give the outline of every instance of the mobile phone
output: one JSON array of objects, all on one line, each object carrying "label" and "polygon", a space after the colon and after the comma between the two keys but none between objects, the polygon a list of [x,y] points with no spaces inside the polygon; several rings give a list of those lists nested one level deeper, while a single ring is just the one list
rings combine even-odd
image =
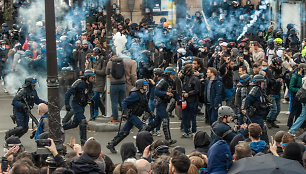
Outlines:
[{"label": "mobile phone", "polygon": [[51,141],[48,139],[39,139],[35,142],[37,143],[37,147],[51,146]]}]

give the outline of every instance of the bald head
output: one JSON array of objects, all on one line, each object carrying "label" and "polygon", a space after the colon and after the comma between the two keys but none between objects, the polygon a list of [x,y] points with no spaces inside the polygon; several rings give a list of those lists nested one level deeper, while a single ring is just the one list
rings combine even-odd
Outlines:
[{"label": "bald head", "polygon": [[40,103],[38,106],[38,114],[42,116],[43,115],[48,112],[48,106],[44,103]]},{"label": "bald head", "polygon": [[146,174],[150,172],[151,170],[151,165],[147,160],[143,159],[138,159],[140,160],[137,160],[135,165],[137,169],[138,173],[139,174]]}]

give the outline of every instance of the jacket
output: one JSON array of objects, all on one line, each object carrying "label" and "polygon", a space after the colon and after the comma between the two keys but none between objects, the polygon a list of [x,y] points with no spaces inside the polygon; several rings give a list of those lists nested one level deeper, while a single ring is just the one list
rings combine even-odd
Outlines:
[{"label": "jacket", "polygon": [[77,159],[71,162],[71,168],[75,173],[76,174],[102,174],[104,173],[97,163],[90,157],[85,153],[82,155]]},{"label": "jacket", "polygon": [[36,142],[40,134],[45,133],[43,132],[47,132],[49,131],[48,120],[48,113],[47,113],[42,116],[41,117],[38,126],[37,124],[37,128],[34,138]]},{"label": "jacket", "polygon": [[186,101],[191,103],[192,102],[198,102],[198,98],[200,90],[200,80],[194,75],[185,75],[183,79],[183,89],[187,94],[188,92],[188,98],[187,96]]},{"label": "jacket", "polygon": [[290,80],[289,89],[293,94],[295,97],[295,95],[301,86],[302,84],[302,79],[304,76],[305,75],[301,75],[296,72],[293,74],[292,75],[292,76]]},{"label": "jacket", "polygon": [[17,93],[12,102],[12,105],[18,110],[16,111],[20,111],[24,112],[24,107],[26,103],[27,103],[30,108],[29,109],[33,108],[34,104],[46,103],[45,101],[40,99],[37,94],[37,91],[35,89],[33,90],[27,87],[20,89]]},{"label": "jacket", "polygon": [[225,141],[220,140],[215,143],[215,144],[211,146],[208,152],[207,156],[209,160],[208,161],[207,168],[209,173],[212,174],[226,174],[228,170],[231,166],[233,162],[232,161],[232,157],[229,146]]},{"label": "jacket", "polygon": [[[112,68],[112,61],[114,60],[123,59],[116,56],[113,56],[108,62],[106,68],[106,75],[110,75],[110,80],[112,85],[126,84],[124,83],[126,83],[126,79],[125,75],[121,76],[123,77],[119,79],[115,79],[111,74]],[[126,64],[124,60],[123,63],[124,61],[124,66],[125,70],[127,69],[126,66]]]},{"label": "jacket", "polygon": [[265,141],[261,140],[257,142],[251,142],[249,145],[252,151],[252,155],[254,156],[258,153],[262,152],[263,153],[267,153],[267,152],[269,148],[269,147]]},{"label": "jacket", "polygon": [[232,71],[235,71],[239,69],[239,66],[234,66],[234,68],[228,67],[227,68],[228,63],[224,63],[220,68],[220,70],[219,70],[222,77],[223,87],[227,89],[232,89],[234,87],[233,85],[234,79],[233,81],[234,72]]},{"label": "jacket", "polygon": [[95,62],[90,61],[87,67],[87,69],[89,69],[93,68],[96,75],[96,77],[95,81],[93,85],[93,91],[100,92],[104,92],[106,80],[106,72],[105,74],[107,60],[102,56],[100,56]]},{"label": "jacket", "polygon": [[[217,107],[221,106],[222,102],[222,79],[218,76],[216,76],[211,85],[210,94],[211,107]],[[210,79],[206,79],[205,83],[204,92],[204,99],[205,103],[208,103],[207,98],[207,87]]]},{"label": "jacket", "polygon": [[282,78],[283,76],[282,69],[279,70],[274,68],[271,68],[271,76],[268,80],[268,83],[267,94],[276,95],[280,95],[282,84],[282,82],[278,82],[277,80],[278,78]]},{"label": "jacket", "polygon": [[70,98],[73,94],[73,102],[74,102],[84,107],[88,104],[88,100],[90,100],[93,96],[92,88],[92,84],[87,84],[85,79],[78,79],[73,83],[71,87],[65,94],[65,104],[66,106],[70,106],[69,101],[70,103]]},{"label": "jacket", "polygon": [[130,91],[131,91],[131,90],[135,85],[135,83],[137,79],[137,62],[135,60],[129,59],[130,60],[126,60],[125,63],[126,67],[125,68],[126,87],[126,96],[128,96]]},{"label": "jacket", "polygon": [[132,115],[133,114],[137,116],[141,116],[142,113],[146,111],[147,112],[149,112],[148,104],[146,96],[146,95],[144,92],[143,94],[139,91],[132,91],[129,96],[122,101],[122,110],[125,112],[127,112],[129,108]]}]

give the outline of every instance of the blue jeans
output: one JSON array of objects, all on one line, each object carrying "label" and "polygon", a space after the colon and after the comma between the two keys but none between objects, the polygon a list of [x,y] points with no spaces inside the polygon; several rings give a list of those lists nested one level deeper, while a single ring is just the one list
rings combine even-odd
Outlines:
[{"label": "blue jeans", "polygon": [[306,103],[302,103],[302,111],[300,115],[295,122],[291,127],[289,131],[292,133],[296,133],[297,131],[304,122],[306,119]]},{"label": "blue jeans", "polygon": [[192,133],[196,133],[197,129],[196,128],[196,121],[197,107],[197,103],[195,102],[190,102],[192,103],[187,103],[187,107],[186,108],[182,110],[182,120],[184,131],[185,133],[189,133],[190,128],[191,126],[190,127],[190,122],[192,122]]},{"label": "blue jeans", "polygon": [[218,115],[217,110],[212,106],[210,105],[212,104],[206,104],[206,111],[207,117],[209,120],[210,125],[212,125],[216,120],[217,122]]},{"label": "blue jeans", "polygon": [[119,135],[124,134],[124,132],[129,132],[133,127],[134,126],[138,128],[140,130],[143,126],[143,122],[139,119],[140,118],[134,115],[132,113],[127,119],[124,125],[122,130],[120,131]]},{"label": "blue jeans", "polygon": [[168,118],[168,114],[166,110],[167,106],[167,103],[161,103],[157,105],[156,106],[156,118],[155,116],[154,121],[153,121],[149,124],[153,124],[153,122],[159,122],[159,126],[156,127],[157,132],[159,129],[160,131],[160,126],[162,121],[163,121],[164,118]]},{"label": "blue jeans", "polygon": [[[150,99],[148,103],[148,106],[150,110],[150,112],[154,112],[155,108],[155,102],[156,104],[155,100]],[[149,124],[152,124],[154,119],[150,117],[149,120]],[[159,131],[160,129],[160,125],[156,127],[156,130]]]},{"label": "blue jeans", "polygon": [[17,127],[21,127],[19,126],[26,128],[28,127],[29,120],[29,116],[25,113],[16,111],[15,113],[16,119],[16,121]]},{"label": "blue jeans", "polygon": [[125,96],[125,93],[126,89],[125,84],[120,84],[116,85],[111,85],[110,88],[110,93],[112,109],[112,115],[113,119],[118,119],[118,103],[121,107],[121,102],[122,102]]},{"label": "blue jeans", "polygon": [[270,110],[270,111],[267,116],[267,120],[274,121],[276,120],[278,115],[279,115],[280,111],[280,97],[279,94],[277,98],[277,96],[272,96],[272,106]]},{"label": "blue jeans", "polygon": [[291,95],[291,100],[292,106],[289,117],[288,118],[287,126],[290,128],[291,128],[294,119],[298,119],[296,118],[301,114],[302,106],[300,102],[299,102],[295,96],[296,95]]},{"label": "blue jeans", "polygon": [[103,115],[105,112],[105,108],[101,101],[100,94],[102,93],[95,91],[94,92],[93,101],[90,107],[91,113],[91,118],[89,119],[93,119],[98,116],[98,109],[100,106],[100,109]]}]

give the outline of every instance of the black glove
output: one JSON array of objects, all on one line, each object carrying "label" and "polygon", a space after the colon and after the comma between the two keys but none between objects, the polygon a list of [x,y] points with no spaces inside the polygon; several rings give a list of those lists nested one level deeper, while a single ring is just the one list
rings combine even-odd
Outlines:
[{"label": "black glove", "polygon": [[122,118],[128,119],[127,118],[128,116],[127,111],[123,110],[122,113]]},{"label": "black glove", "polygon": [[68,113],[71,109],[72,108],[68,105],[66,105],[66,110]]},{"label": "black glove", "polygon": [[149,114],[150,118],[154,119],[155,117],[154,113],[152,112],[149,113],[150,115]]},{"label": "black glove", "polygon": [[25,111],[29,110],[28,106],[25,104],[23,104],[22,107],[24,111]]}]

